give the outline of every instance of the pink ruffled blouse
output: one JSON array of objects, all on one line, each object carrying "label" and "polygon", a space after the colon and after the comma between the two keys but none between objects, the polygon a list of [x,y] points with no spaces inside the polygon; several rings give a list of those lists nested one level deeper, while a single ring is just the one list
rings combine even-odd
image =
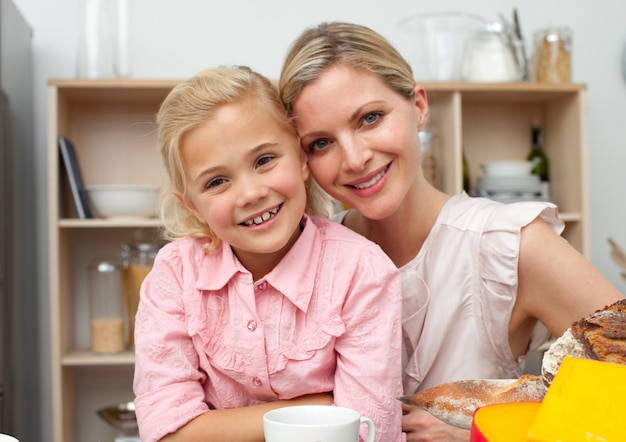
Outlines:
[{"label": "pink ruffled blouse", "polygon": [[335,405],[352,408],[375,421],[377,441],[401,441],[401,406],[395,398],[401,394],[401,285],[399,272],[379,247],[337,223],[321,218],[305,216],[303,232],[294,246],[275,269],[256,282],[226,245],[217,254],[205,254],[200,241],[189,238],[170,243],[159,252],[152,271],[143,283],[135,330],[136,359],[134,384],[136,410],[142,442],[156,441],[208,410],[239,407],[314,393],[333,391]]}]

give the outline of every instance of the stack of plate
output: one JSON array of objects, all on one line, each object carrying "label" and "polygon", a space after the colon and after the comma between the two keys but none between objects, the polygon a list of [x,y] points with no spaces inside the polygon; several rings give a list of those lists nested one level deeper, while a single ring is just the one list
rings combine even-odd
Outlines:
[{"label": "stack of plate", "polygon": [[542,189],[540,180],[538,176],[530,174],[532,163],[525,161],[493,161],[482,165],[485,175],[478,178],[477,187],[479,195],[503,202],[509,202],[533,200],[540,199]]}]

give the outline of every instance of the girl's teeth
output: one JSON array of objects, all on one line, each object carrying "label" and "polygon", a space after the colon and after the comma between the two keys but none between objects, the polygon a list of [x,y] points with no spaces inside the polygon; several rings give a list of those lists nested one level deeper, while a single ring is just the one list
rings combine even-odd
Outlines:
[{"label": "girl's teeth", "polygon": [[358,184],[353,186],[357,188],[358,189],[363,189],[371,186],[381,179],[385,172],[386,171],[381,171],[381,172],[372,178],[372,179],[365,183]]},{"label": "girl's teeth", "polygon": [[276,208],[264,213],[260,216],[258,216],[250,220],[245,221],[244,223],[246,226],[250,226],[254,224],[257,225],[261,224],[269,219],[278,212],[279,207],[276,207]]}]

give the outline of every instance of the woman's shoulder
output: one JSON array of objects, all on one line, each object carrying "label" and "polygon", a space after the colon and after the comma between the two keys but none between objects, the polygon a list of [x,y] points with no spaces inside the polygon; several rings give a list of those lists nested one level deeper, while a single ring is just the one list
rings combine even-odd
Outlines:
[{"label": "woman's shoulder", "polygon": [[473,231],[485,231],[515,228],[520,228],[528,224],[538,217],[544,218],[558,233],[562,229],[563,223],[558,217],[557,207],[553,203],[544,201],[523,201],[506,204],[483,197],[471,197],[464,193],[451,197],[442,211],[441,223]]}]

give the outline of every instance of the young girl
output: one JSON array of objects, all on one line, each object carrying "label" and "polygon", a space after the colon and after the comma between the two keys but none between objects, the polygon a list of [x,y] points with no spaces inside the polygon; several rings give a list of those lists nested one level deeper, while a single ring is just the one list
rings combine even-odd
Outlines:
[{"label": "young girl", "polygon": [[[424,88],[414,82],[410,66],[384,38],[366,27],[344,23],[329,23],[305,31],[294,43],[284,63],[279,84],[282,100],[296,123],[302,148],[308,154],[310,171],[323,190],[354,209],[337,215],[342,223],[379,244],[401,270],[403,282],[404,385],[406,394],[451,380],[487,378],[516,378],[522,373],[525,357],[548,339],[548,331],[559,337],[571,323],[623,297],[586,259],[558,235],[564,229],[553,204],[537,202],[502,204],[483,198],[471,198],[463,193],[452,196],[438,191],[422,176],[419,135],[428,120],[428,103]],[[409,441],[469,439],[469,432],[445,425],[422,410],[407,409],[402,423]]]},{"label": "young girl", "polygon": [[298,404],[334,404],[355,409],[375,422],[377,441],[398,441],[401,436],[401,407],[396,399],[401,392],[401,296],[399,272],[378,246],[337,223],[305,213],[313,213],[318,201],[313,194],[305,155],[300,150],[296,134],[269,80],[244,67],[208,69],[175,87],[163,103],[158,115],[159,139],[171,186],[161,205],[167,245],[163,247],[143,285],[136,323],[135,405],[142,441],[263,441],[262,414],[272,408]]}]

